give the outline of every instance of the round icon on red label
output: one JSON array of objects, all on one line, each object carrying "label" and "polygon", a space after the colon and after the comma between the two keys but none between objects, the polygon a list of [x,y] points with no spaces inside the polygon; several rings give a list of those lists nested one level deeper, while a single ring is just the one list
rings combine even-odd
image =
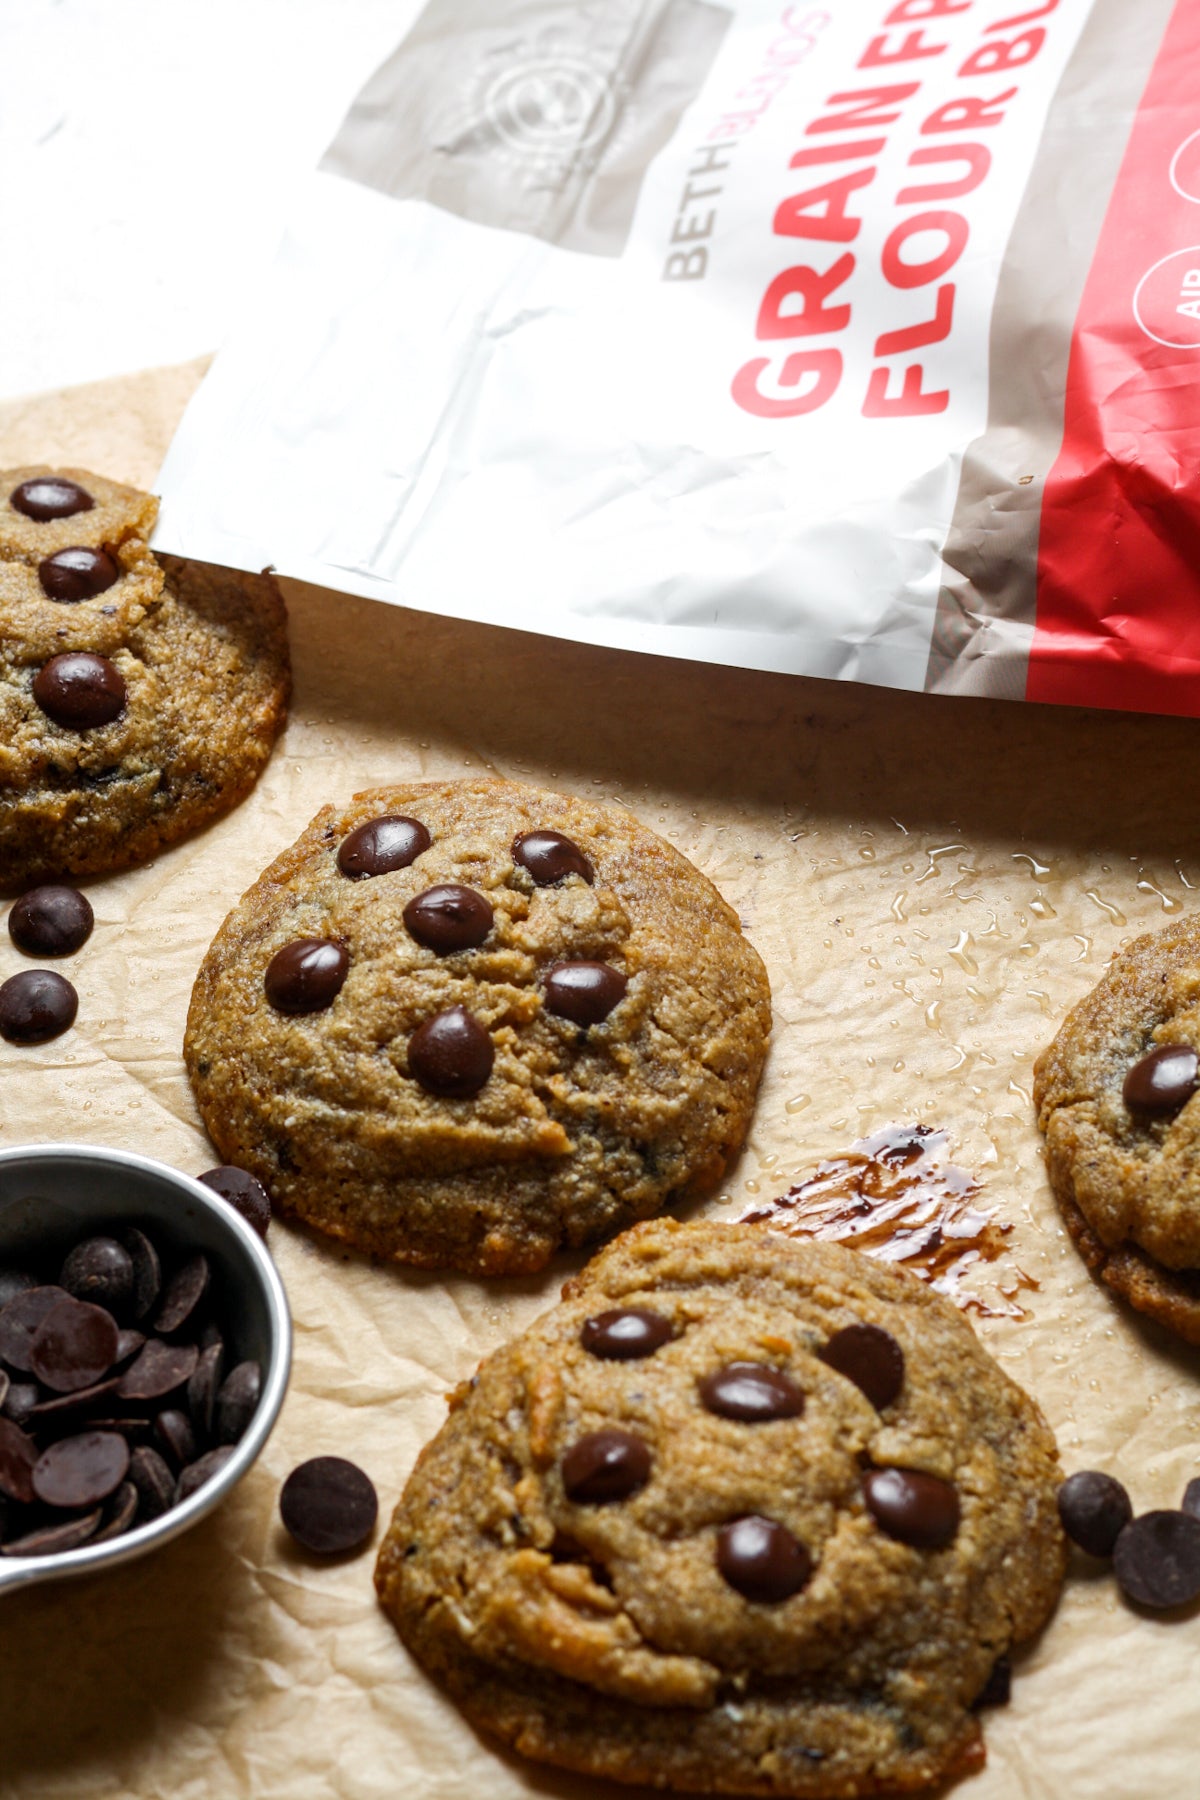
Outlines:
[{"label": "round icon on red label", "polygon": [[1180,196],[1192,202],[1200,203],[1200,131],[1195,131],[1182,142],[1173,156],[1169,172],[1170,184]]},{"label": "round icon on red label", "polygon": [[1168,255],[1152,266],[1141,279],[1134,294],[1133,308],[1139,327],[1154,341],[1167,347],[1190,350],[1200,349],[1200,246],[1191,246]]}]

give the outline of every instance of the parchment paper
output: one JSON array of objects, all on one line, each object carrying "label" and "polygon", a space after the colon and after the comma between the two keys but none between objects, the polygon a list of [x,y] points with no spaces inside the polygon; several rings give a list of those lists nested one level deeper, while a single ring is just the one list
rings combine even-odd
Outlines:
[{"label": "parchment paper", "polygon": [[[941,1125],[1013,1230],[1014,1255],[1038,1283],[1027,1320],[983,1322],[988,1347],[1037,1396],[1058,1434],[1067,1467],[1106,1466],[1129,1484],[1137,1510],[1175,1504],[1200,1464],[1200,1384],[1195,1356],[1139,1322],[1088,1279],[1060,1224],[1043,1175],[1029,1097],[1032,1059],[1117,946],[1194,904],[1200,873],[1193,723],[923,696],[662,661],[448,621],[289,584],[297,695],[291,725],[256,793],[235,815],[138,872],[89,884],[97,930],[68,970],[81,995],[78,1026],[42,1051],[0,1046],[0,1144],[63,1138],[134,1147],[195,1173],[212,1164],[183,1073],[179,1047],[193,972],[228,907],[324,802],[381,781],[487,770],[626,803],[697,862],[739,910],[771,973],[777,1029],[749,1145],[714,1213],[740,1214],[864,1132],[891,1121]],[[551,1301],[574,1263],[564,1258],[544,1279],[487,1284],[380,1269],[276,1221],[270,1241],[294,1308],[296,1347],[291,1392],[266,1454],[220,1513],[156,1556],[110,1576],[0,1600],[0,1797],[36,1800],[95,1794],[153,1800],[285,1795],[290,1800],[617,1798],[623,1791],[519,1762],[477,1737],[412,1664],[372,1598],[373,1552],[321,1567],[289,1546],[276,1517],[278,1486],[295,1463],[318,1452],[348,1454],[374,1477],[386,1517],[420,1447],[442,1422],[446,1390]],[[1018,1665],[1011,1708],[987,1714],[988,1769],[956,1791],[975,1799],[1192,1795],[1197,1791],[1194,1676],[1200,1621],[1141,1618],[1119,1600],[1110,1576],[1075,1567],[1051,1627]],[[78,463],[149,485],[200,364],[0,408],[0,465],[42,460]],[[0,933],[0,979],[25,964]]]}]

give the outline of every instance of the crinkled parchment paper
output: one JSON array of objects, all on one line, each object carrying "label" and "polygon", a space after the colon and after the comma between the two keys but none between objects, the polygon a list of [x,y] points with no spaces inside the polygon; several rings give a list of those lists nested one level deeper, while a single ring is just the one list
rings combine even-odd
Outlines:
[{"label": "crinkled parchment paper", "polygon": [[[816,1160],[890,1120],[939,1125],[1007,1222],[1015,1258],[1040,1284],[1024,1318],[982,1322],[989,1349],[1036,1395],[1058,1433],[1067,1467],[1106,1466],[1128,1482],[1138,1509],[1175,1504],[1200,1463],[1200,1365],[1093,1285],[1063,1233],[1043,1175],[1029,1095],[1033,1058],[1118,946],[1198,901],[1200,804],[1193,723],[904,694],[643,658],[447,621],[292,585],[288,591],[297,682],[294,718],[257,792],[235,815],[135,873],[89,884],[97,930],[68,970],[82,997],[77,1027],[40,1051],[0,1046],[0,1144],[63,1138],[137,1148],[196,1173],[212,1163],[184,1078],[179,1050],[191,981],[203,951],[230,905],[324,802],[383,781],[492,771],[626,803],[698,863],[738,909],[772,976],[776,1033],[749,1146],[715,1210],[737,1214],[781,1191]],[[177,1800],[266,1795],[298,1800],[415,1800],[620,1794],[517,1761],[476,1737],[413,1665],[373,1601],[371,1554],[323,1567],[292,1549],[277,1520],[277,1488],[294,1463],[317,1452],[345,1454],[367,1467],[389,1512],[419,1448],[441,1423],[446,1390],[551,1301],[573,1264],[566,1258],[543,1279],[485,1285],[376,1267],[277,1222],[270,1239],[295,1312],[296,1348],[291,1394],[263,1458],[224,1509],[177,1543],[124,1571],[0,1599],[0,1795],[6,1800],[95,1795]],[[1109,1576],[1074,1568],[1053,1624],[1017,1667],[1012,1706],[987,1716],[988,1768],[956,1791],[972,1799],[1179,1796],[1197,1792],[1194,1670],[1200,1618],[1156,1622],[1122,1604]],[[58,459],[150,484],[198,365],[0,410],[0,466]],[[0,979],[23,964],[0,932]]]}]

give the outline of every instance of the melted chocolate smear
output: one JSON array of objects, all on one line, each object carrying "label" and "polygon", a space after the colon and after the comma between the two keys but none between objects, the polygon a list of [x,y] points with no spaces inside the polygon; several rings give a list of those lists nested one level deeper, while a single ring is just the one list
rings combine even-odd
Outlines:
[{"label": "melted chocolate smear", "polygon": [[[964,1310],[988,1317],[1026,1318],[1029,1314],[1016,1297],[1024,1290],[1036,1290],[1040,1284],[1012,1262],[1008,1240],[1012,1225],[997,1221],[994,1210],[973,1205],[982,1185],[970,1172],[946,1160],[948,1132],[924,1125],[888,1126],[856,1142],[847,1154],[820,1162],[813,1173],[782,1196],[743,1215],[741,1222],[762,1223],[794,1237],[846,1242],[877,1259],[899,1265],[924,1280]],[[987,1299],[964,1283],[968,1275],[975,1277],[983,1264],[1005,1260]]]}]

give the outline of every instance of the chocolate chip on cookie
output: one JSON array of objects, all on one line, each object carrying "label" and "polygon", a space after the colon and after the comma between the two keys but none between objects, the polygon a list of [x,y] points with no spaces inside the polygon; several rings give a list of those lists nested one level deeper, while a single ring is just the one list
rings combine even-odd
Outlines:
[{"label": "chocolate chip on cookie", "polygon": [[643,1308],[622,1308],[610,1310],[584,1321],[580,1335],[581,1345],[591,1354],[601,1358],[620,1361],[639,1360],[654,1353],[673,1337],[672,1324],[661,1315]]},{"label": "chocolate chip on cookie", "polygon": [[409,1040],[408,1059],[410,1071],[425,1092],[445,1098],[466,1098],[477,1093],[487,1083],[494,1065],[494,1049],[489,1035],[463,1007],[458,1006],[439,1013],[422,1024]]},{"label": "chocolate chip on cookie", "polygon": [[337,857],[338,867],[345,876],[356,880],[377,876],[410,866],[431,844],[430,833],[420,821],[403,815],[385,815],[367,821],[355,828],[341,841]]},{"label": "chocolate chip on cookie", "polygon": [[572,874],[578,875],[590,885],[594,882],[595,876],[593,864],[583,850],[567,836],[555,830],[543,829],[519,833],[513,841],[512,854],[515,862],[528,871],[538,886],[558,884]]},{"label": "chocolate chip on cookie", "polygon": [[112,723],[125,709],[127,701],[126,682],[117,667],[106,657],[88,652],[66,652],[53,657],[45,663],[34,678],[32,686],[33,697],[46,716],[62,727],[78,731],[90,730]]},{"label": "chocolate chip on cookie", "polygon": [[75,604],[104,592],[115,585],[121,574],[121,568],[116,558],[106,549],[87,546],[68,546],[43,559],[38,566],[38,575],[41,587],[47,598],[62,604]]},{"label": "chocolate chip on cookie", "polygon": [[547,1011],[585,1028],[603,1022],[625,996],[628,984],[626,976],[607,964],[587,961],[554,963],[545,975],[543,989]]},{"label": "chocolate chip on cookie", "polygon": [[408,902],[403,911],[404,922],[411,936],[418,942],[441,956],[477,947],[485,941],[491,931],[494,915],[492,906],[484,896],[468,886],[457,883],[445,883],[425,890]]},{"label": "chocolate chip on cookie", "polygon": [[330,1007],[340,992],[349,971],[349,954],[344,944],[337,940],[328,938],[306,938],[293,941],[277,951],[270,961],[264,976],[264,987],[268,1001],[276,1012],[297,1015],[322,1011]]},{"label": "chocolate chip on cookie", "polygon": [[40,522],[57,520],[92,510],[95,503],[91,494],[79,484],[65,477],[46,474],[31,477],[19,483],[10,493],[9,502],[14,509],[28,518]]}]

